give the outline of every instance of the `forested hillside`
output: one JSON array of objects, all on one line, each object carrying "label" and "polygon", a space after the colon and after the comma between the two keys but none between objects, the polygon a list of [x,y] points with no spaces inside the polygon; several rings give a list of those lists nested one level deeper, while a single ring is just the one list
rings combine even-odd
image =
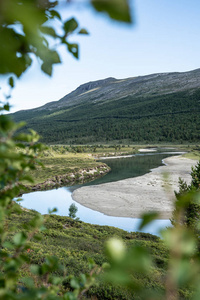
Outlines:
[{"label": "forested hillside", "polygon": [[92,82],[82,85],[76,90],[63,98],[59,101],[51,102],[40,108],[25,111],[21,111],[12,115],[16,122],[24,120],[27,122],[26,128],[33,128],[43,137],[43,141],[47,143],[57,143],[82,144],[96,142],[105,142],[115,140],[128,140],[132,142],[197,142],[200,138],[200,69],[194,71],[182,73],[168,73],[158,74],[121,80],[110,78],[100,81]]}]

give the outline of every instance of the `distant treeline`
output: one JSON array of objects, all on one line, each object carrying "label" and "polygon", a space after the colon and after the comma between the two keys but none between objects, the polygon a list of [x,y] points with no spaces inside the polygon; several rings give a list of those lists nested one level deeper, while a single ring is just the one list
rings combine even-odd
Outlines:
[{"label": "distant treeline", "polygon": [[43,142],[49,143],[78,144],[83,144],[99,142],[106,142],[116,140],[129,140],[132,142],[199,142],[200,138],[200,89],[193,92],[182,92],[156,96],[142,97],[129,96],[116,100],[97,103],[88,102],[84,104],[66,108],[51,110],[34,110],[23,111],[13,114],[15,121],[25,120],[27,123],[26,128],[34,128],[43,138]]}]

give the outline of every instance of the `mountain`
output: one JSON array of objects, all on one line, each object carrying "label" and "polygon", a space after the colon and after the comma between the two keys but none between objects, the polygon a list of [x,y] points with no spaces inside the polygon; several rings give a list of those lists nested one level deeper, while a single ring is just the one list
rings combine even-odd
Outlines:
[{"label": "mountain", "polygon": [[168,142],[198,142],[200,139],[200,69],[192,71],[180,73],[176,72],[172,73],[161,73],[123,79],[110,78],[86,83],[80,86],[75,90],[58,101],[53,101],[35,109],[21,111],[11,114],[15,121],[27,121],[26,129],[33,128],[43,137],[43,141],[49,143],[69,143],[67,144],[80,143],[103,142],[117,140],[128,140],[131,142],[157,142],[161,141]]}]

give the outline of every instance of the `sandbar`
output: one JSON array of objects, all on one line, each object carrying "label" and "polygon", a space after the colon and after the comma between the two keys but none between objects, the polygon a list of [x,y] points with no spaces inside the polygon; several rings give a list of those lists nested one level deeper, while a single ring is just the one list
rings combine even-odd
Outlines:
[{"label": "sandbar", "polygon": [[131,178],[110,183],[107,183],[79,188],[73,192],[72,197],[75,201],[91,209],[101,212],[106,215],[120,217],[139,218],[144,212],[155,211],[159,212],[159,219],[169,219],[172,215],[174,207],[175,196],[174,195],[174,190],[178,191],[178,182],[180,177],[188,183],[191,181],[191,167],[196,165],[197,161],[180,156],[167,157],[163,162],[165,165],[153,169],[148,173],[142,176]]}]

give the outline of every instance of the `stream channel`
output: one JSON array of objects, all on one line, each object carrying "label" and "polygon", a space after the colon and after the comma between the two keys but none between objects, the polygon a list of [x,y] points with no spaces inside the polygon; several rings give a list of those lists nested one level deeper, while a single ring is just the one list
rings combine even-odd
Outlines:
[{"label": "stream channel", "polygon": [[[57,208],[56,214],[63,216],[68,216],[69,210],[69,206],[74,202],[78,209],[77,216],[81,221],[93,224],[102,225],[114,226],[130,232],[138,231],[138,227],[142,219],[135,218],[115,217],[104,215],[104,214],[90,209],[76,202],[72,198],[72,194],[74,190],[82,186],[98,184],[116,181],[143,175],[147,173],[152,169],[157,167],[163,165],[163,159],[167,157],[181,154],[184,152],[173,152],[169,149],[160,149],[155,152],[147,153],[141,153],[130,157],[118,158],[112,158],[101,160],[111,167],[111,170],[108,174],[89,183],[59,188],[53,190],[33,192],[22,196],[23,201],[19,203],[25,208],[33,209],[43,214],[47,214],[49,209]],[[159,235],[160,228],[161,229],[171,225],[170,220],[154,220],[151,224],[144,228],[143,232]]]}]

